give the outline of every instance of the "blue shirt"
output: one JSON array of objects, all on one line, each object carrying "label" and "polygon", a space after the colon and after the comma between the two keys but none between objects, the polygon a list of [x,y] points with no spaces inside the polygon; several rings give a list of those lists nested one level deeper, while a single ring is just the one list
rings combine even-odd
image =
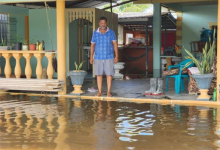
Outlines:
[{"label": "blue shirt", "polygon": [[103,34],[99,31],[99,27],[96,31],[94,31],[92,38],[91,43],[95,43],[95,54],[94,58],[98,60],[100,60],[113,59],[114,57],[114,49],[112,41],[116,41],[116,37],[114,31],[108,28],[107,27],[107,31]]}]

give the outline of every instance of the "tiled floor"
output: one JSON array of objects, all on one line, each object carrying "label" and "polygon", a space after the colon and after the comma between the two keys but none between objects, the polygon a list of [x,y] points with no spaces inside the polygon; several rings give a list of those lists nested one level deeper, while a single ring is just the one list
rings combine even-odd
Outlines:
[{"label": "tiled floor", "polygon": [[[165,89],[166,83],[164,79],[164,95],[162,96],[145,96],[144,93],[147,89],[148,91],[150,87],[150,78],[145,78],[147,79],[141,79],[121,80],[113,80],[112,87],[112,91],[113,97],[135,98],[141,98],[160,99],[169,99],[169,98],[173,100],[196,100],[197,95],[189,95],[187,90],[188,86],[187,81],[185,81],[185,90],[179,94],[175,94],[174,85],[174,80],[170,79],[169,86],[169,90],[166,94]],[[96,93],[87,92],[88,88],[94,87],[96,90],[97,88],[96,80],[91,78],[86,78],[88,79],[85,79],[82,89],[86,93],[82,95],[89,96],[94,96]],[[104,96],[106,95],[107,87],[106,78],[104,78],[103,81],[103,92]],[[70,93],[73,89],[70,79],[68,79],[67,82],[68,89],[68,93]]]}]

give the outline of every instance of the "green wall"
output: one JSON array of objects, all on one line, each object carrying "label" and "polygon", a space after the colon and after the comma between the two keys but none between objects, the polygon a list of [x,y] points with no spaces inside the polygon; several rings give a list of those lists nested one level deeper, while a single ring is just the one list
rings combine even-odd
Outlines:
[{"label": "green wall", "polygon": [[77,27],[78,21],[76,20],[72,22],[71,21],[69,28],[69,40],[72,41],[68,43],[70,44],[69,47],[69,63],[68,61],[69,65],[69,70],[74,70],[75,68],[74,63],[77,62],[77,41],[78,43],[77,36],[77,32],[78,34]]},{"label": "green wall", "polygon": [[[22,8],[11,6],[4,5],[0,5],[0,13],[6,13],[10,14],[10,18],[17,22],[16,23],[16,24],[12,26],[11,27],[11,33],[12,39],[15,34],[19,34],[23,39],[25,36],[25,15],[28,15],[28,9],[26,8]],[[2,56],[0,59],[0,65],[2,69],[2,74],[4,74],[5,59]],[[15,62],[15,60],[12,56],[10,60],[12,68],[12,73],[14,72]],[[22,73],[24,73],[24,69],[25,59],[23,58],[21,59],[22,69]]]},{"label": "green wall", "polygon": [[[192,41],[199,41],[200,39],[200,32],[203,27],[208,29],[209,28],[208,25],[209,22],[217,22],[217,5],[203,5],[199,6],[184,6],[182,7],[183,13],[183,19],[182,38],[182,44],[187,50],[191,50],[190,45],[189,43]],[[184,59],[186,55],[186,54],[184,50],[182,50],[183,56]]]},{"label": "green wall", "polygon": [[[47,18],[46,13],[46,9],[30,9],[29,12],[29,36],[30,40],[32,39],[36,42],[37,40],[41,41],[44,40],[45,44],[45,48],[46,50],[57,50],[57,42],[56,17],[56,9],[52,9],[48,10],[48,14],[50,23],[51,34],[53,46],[53,49],[52,49],[52,45],[50,41],[50,36],[49,31]],[[37,60],[35,57],[32,57],[31,61],[33,74],[32,75],[32,76],[36,76],[36,72]],[[48,61],[46,57],[44,56],[42,59],[42,66],[43,68],[47,68]],[[58,74],[54,73],[54,77],[58,76],[56,75]]]},{"label": "green wall", "polygon": [[[42,41],[40,40],[44,40],[45,42],[45,49],[48,50],[52,50],[52,45],[50,42],[50,36],[49,31],[47,18],[46,13],[46,9],[30,9],[29,12],[29,33],[30,39],[34,39],[36,42],[36,39]],[[48,12],[49,19],[50,23],[50,27],[52,38],[53,46],[53,50],[57,50],[57,24],[56,13],[56,9],[49,9]],[[37,62],[36,58],[32,58],[31,63],[32,63],[33,75],[34,77],[36,74],[35,70],[37,63]],[[43,56],[42,63],[43,68],[46,68],[48,64],[47,58]],[[67,33],[67,11],[66,14],[66,19],[65,17],[66,23],[66,35]],[[54,78],[58,77],[57,76],[57,73],[54,72]],[[67,40],[66,42],[66,47],[67,45]],[[65,57],[69,57],[68,55]]]}]

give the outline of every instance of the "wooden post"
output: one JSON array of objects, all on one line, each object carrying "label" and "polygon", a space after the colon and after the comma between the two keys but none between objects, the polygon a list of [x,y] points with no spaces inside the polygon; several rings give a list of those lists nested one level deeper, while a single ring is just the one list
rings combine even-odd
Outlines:
[{"label": "wooden post", "polygon": [[29,18],[26,14],[25,17],[25,40],[27,40],[27,44],[29,45]]},{"label": "wooden post", "polygon": [[66,49],[65,44],[66,40],[65,31],[65,0],[61,1],[56,1],[57,13],[57,41],[58,59],[58,65],[57,63],[58,71],[58,79],[63,80],[65,82],[64,86],[63,91],[59,92],[60,95],[65,95],[67,91],[66,86]]}]

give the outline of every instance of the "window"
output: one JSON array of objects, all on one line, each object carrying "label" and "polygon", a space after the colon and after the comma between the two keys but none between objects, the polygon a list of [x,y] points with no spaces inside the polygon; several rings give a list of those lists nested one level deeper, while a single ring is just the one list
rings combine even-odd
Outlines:
[{"label": "window", "polygon": [[10,44],[10,34],[9,29],[10,31],[9,26],[10,28],[9,23],[9,14],[6,14],[0,13],[0,44],[2,44],[3,40],[7,46],[7,44]]},{"label": "window", "polygon": [[130,43],[129,42],[129,38],[133,38],[133,34],[131,33],[126,33],[126,44]]}]

